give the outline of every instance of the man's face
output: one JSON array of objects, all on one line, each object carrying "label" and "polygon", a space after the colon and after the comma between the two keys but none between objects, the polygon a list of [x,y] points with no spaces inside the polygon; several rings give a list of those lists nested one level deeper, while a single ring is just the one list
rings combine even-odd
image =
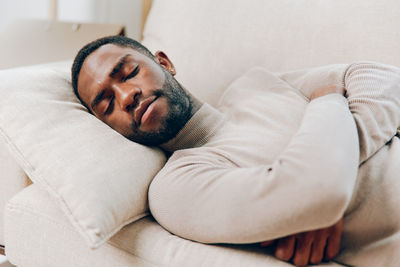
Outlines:
[{"label": "man's face", "polygon": [[159,145],[173,138],[184,125],[191,116],[191,101],[189,96],[172,76],[175,72],[173,65],[164,53],[156,53],[156,62],[148,57],[131,48],[118,46],[111,44],[106,44],[97,49],[86,58],[82,66],[78,79],[78,92],[82,100],[95,116],[126,137],[133,141],[148,145]]}]

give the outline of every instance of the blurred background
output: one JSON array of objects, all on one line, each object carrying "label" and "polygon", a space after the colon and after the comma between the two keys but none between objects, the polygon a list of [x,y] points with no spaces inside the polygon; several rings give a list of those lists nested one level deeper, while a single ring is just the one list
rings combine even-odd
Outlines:
[{"label": "blurred background", "polygon": [[72,59],[79,48],[88,42],[103,36],[122,34],[140,41],[143,24],[141,15],[146,1],[142,0],[0,0],[0,69],[58,61]]},{"label": "blurred background", "polygon": [[124,24],[126,28],[126,35],[135,38],[139,38],[140,34],[142,2],[141,0],[0,0],[0,32],[3,31],[7,24],[16,19],[56,19],[62,21],[94,23],[101,23]]}]

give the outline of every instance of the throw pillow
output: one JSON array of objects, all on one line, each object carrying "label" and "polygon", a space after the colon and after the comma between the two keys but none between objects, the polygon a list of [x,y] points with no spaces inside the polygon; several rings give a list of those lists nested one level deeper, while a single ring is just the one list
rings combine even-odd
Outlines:
[{"label": "throw pillow", "polygon": [[57,197],[58,203],[76,229],[86,240],[91,248],[97,248],[125,225],[148,215],[147,191],[152,178],[162,168],[166,159],[161,150],[140,145],[128,140],[87,112],[74,95],[70,82],[69,66],[64,68],[44,66],[45,67],[29,67],[0,71],[0,134],[21,166],[31,179]]}]

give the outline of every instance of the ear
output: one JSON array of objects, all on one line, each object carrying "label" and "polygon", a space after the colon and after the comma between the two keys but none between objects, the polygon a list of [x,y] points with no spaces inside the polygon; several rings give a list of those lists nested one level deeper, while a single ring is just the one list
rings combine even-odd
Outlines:
[{"label": "ear", "polygon": [[165,53],[161,51],[157,51],[155,54],[155,58],[158,63],[167,70],[170,74],[174,76],[176,73],[176,72],[175,68],[173,64]]}]

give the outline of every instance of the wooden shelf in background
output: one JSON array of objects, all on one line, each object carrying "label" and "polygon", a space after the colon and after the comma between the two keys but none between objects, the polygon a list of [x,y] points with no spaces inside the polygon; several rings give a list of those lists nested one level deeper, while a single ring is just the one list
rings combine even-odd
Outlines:
[{"label": "wooden shelf in background", "polygon": [[5,251],[4,246],[0,245],[0,253],[1,255],[5,255]]},{"label": "wooden shelf in background", "polygon": [[143,39],[143,32],[145,24],[145,23],[147,19],[148,14],[151,8],[152,2],[151,0],[142,0],[142,13],[141,30],[141,39]]}]

